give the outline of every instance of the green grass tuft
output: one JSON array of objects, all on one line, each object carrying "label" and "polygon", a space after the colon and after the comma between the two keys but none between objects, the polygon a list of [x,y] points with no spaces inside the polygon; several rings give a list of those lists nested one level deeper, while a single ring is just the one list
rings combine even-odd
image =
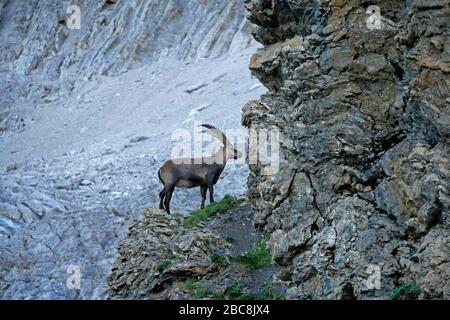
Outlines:
[{"label": "green grass tuft", "polygon": [[197,226],[204,220],[216,214],[222,213],[228,210],[241,204],[244,200],[228,195],[227,195],[222,199],[209,205],[203,209],[197,210],[191,213],[190,216],[185,218],[183,223],[185,227],[193,227]]},{"label": "green grass tuft", "polygon": [[267,267],[271,265],[272,261],[270,252],[265,241],[261,239],[256,242],[255,243],[252,249],[249,253],[242,254],[234,258],[234,262],[244,267],[246,271],[251,271],[263,267]]},{"label": "green grass tuft", "polygon": [[157,222],[162,223],[168,223],[169,221],[169,220],[168,216],[164,215],[157,215],[159,216],[155,216],[155,218],[154,218]]},{"label": "green grass tuft", "polygon": [[170,267],[173,261],[176,257],[171,252],[166,258],[162,260],[157,264],[156,269],[157,271],[161,272],[165,270]]},{"label": "green grass tuft", "polygon": [[216,255],[212,255],[210,258],[213,263],[220,267],[225,268],[229,266],[230,264],[226,258],[222,256]]},{"label": "green grass tuft", "polygon": [[225,294],[223,293],[216,293],[213,297],[214,300],[225,300],[226,298]]},{"label": "green grass tuft", "polygon": [[241,296],[242,292],[242,290],[241,285],[237,282],[236,282],[231,285],[232,286],[227,287],[224,293],[229,296],[232,297],[237,297]]},{"label": "green grass tuft", "polygon": [[158,263],[158,264],[156,268],[157,271],[161,272],[167,269],[171,265],[172,261],[168,260],[165,259]]},{"label": "green grass tuft", "polygon": [[268,285],[264,287],[261,291],[259,295],[259,298],[262,300],[284,300],[285,298],[283,294],[278,290],[275,288],[274,288],[272,284],[268,284]]},{"label": "green grass tuft", "polygon": [[208,288],[204,285],[198,282],[193,279],[189,279],[180,284],[182,288],[183,288],[187,291],[188,295],[191,299],[202,299],[206,297],[209,293],[209,292]]},{"label": "green grass tuft", "polygon": [[397,300],[403,297],[403,298],[410,299],[417,299],[420,293],[420,290],[416,285],[412,284],[406,284],[398,287],[394,289],[391,293],[389,297],[389,299],[393,300]]},{"label": "green grass tuft", "polygon": [[261,290],[257,295],[247,294],[249,293],[244,293],[241,285],[239,282],[235,282],[226,288],[223,293],[218,293],[214,296],[216,299],[223,300],[227,299],[234,300],[285,300],[285,296],[280,289],[275,288],[273,283],[269,283],[263,288]]}]

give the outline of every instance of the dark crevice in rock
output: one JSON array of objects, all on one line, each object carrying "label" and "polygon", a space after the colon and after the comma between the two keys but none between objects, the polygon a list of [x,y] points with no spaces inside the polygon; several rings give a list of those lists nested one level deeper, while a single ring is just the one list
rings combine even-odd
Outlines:
[{"label": "dark crevice in rock", "polygon": [[318,232],[320,231],[320,229],[317,223],[317,221],[315,221],[311,226],[311,234],[313,234],[313,235]]},{"label": "dark crevice in rock", "polygon": [[107,10],[111,9],[114,4],[116,4],[117,0],[104,0],[100,10],[101,11]]},{"label": "dark crevice in rock", "polygon": [[312,188],[313,204],[315,208],[316,208],[320,215],[321,216],[323,217],[323,214],[318,204],[316,196],[316,190],[314,186],[311,178],[311,174],[308,172],[304,172],[309,182],[311,190]]},{"label": "dark crevice in rock", "polygon": [[292,246],[289,251],[288,256],[286,257],[288,262],[290,263],[294,257],[295,257],[306,251],[308,248],[308,241],[307,243],[299,246]]},{"label": "dark crevice in rock", "polygon": [[379,151],[387,151],[391,149],[396,145],[400,144],[403,140],[407,138],[406,132],[400,131],[380,141],[375,141],[379,144],[380,144],[382,149]]},{"label": "dark crevice in rock", "polygon": [[391,63],[391,64],[394,69],[394,73],[398,80],[401,81],[404,79],[405,71],[402,67],[400,63],[392,62]]},{"label": "dark crevice in rock", "polygon": [[342,300],[356,300],[356,295],[355,297],[353,285],[349,282],[347,282],[344,286],[342,290],[341,297]]},{"label": "dark crevice in rock", "polygon": [[296,176],[298,172],[297,170],[294,170],[288,186],[288,188],[285,195],[284,195],[282,199],[281,199],[274,205],[273,210],[274,210],[280,207],[280,205],[290,197],[292,191],[292,187]]}]

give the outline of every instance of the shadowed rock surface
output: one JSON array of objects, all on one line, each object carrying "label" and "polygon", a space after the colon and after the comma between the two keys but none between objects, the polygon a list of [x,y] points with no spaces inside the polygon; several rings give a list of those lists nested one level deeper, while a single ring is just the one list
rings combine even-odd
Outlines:
[{"label": "shadowed rock surface", "polygon": [[[367,25],[367,1],[246,0],[250,13],[249,20],[257,25],[252,34],[264,45],[251,59],[250,70],[270,91],[259,100],[245,105],[242,122],[250,128],[279,128],[282,142],[280,171],[273,176],[263,176],[262,165],[251,165],[248,186],[250,200],[255,208],[255,224],[270,236],[271,250],[276,261],[290,269],[292,286],[286,295],[293,299],[387,298],[394,288],[408,283],[420,287],[420,299],[448,299],[450,295],[449,230],[449,190],[450,56],[450,10],[448,1],[373,1],[381,8],[382,30],[370,30]],[[377,267],[380,272],[380,286],[374,289],[366,283]]]}]

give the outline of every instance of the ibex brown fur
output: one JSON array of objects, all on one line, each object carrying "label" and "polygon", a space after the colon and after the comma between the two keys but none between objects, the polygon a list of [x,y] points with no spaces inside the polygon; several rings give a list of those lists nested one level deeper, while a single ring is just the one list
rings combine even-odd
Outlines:
[{"label": "ibex brown fur", "polygon": [[225,135],[225,134],[213,126],[208,124],[202,124],[201,126],[207,129],[203,131],[219,139],[225,145],[220,148],[216,154],[210,157],[196,158],[182,158],[169,160],[164,163],[158,172],[159,179],[164,184],[164,188],[160,193],[160,209],[165,210],[170,214],[170,203],[175,187],[188,188],[200,187],[201,198],[201,208],[204,209],[207,191],[209,190],[210,202],[214,202],[214,186],[217,182],[229,159],[238,159],[243,155],[231,145],[232,144]]}]

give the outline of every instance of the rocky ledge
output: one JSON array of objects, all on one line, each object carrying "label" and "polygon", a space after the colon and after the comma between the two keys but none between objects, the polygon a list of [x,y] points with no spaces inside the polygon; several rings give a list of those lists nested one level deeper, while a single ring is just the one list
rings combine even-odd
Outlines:
[{"label": "rocky ledge", "polygon": [[278,270],[278,266],[272,265],[269,251],[263,238],[252,226],[252,209],[245,203],[218,214],[214,214],[202,220],[182,217],[181,215],[169,216],[164,212],[156,209],[145,209],[144,217],[131,224],[128,235],[121,243],[118,251],[119,255],[108,278],[110,299],[283,299],[286,289],[282,282],[273,283],[273,277]]}]

